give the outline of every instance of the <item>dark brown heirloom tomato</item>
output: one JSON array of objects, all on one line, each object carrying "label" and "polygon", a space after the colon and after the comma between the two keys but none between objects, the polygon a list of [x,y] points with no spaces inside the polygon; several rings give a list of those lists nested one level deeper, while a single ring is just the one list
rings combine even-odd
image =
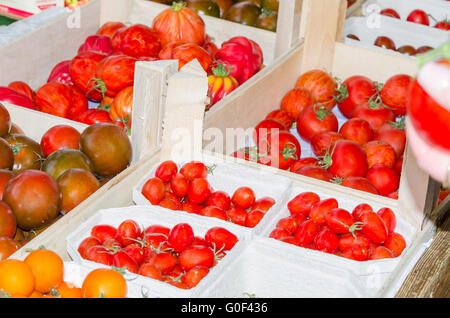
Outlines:
[{"label": "dark brown heirloom tomato", "polygon": [[394,50],[396,50],[396,48],[395,44],[391,38],[384,36],[380,36],[375,40],[374,45],[377,46],[387,49]]},{"label": "dark brown heirloom tomato", "polygon": [[5,106],[1,103],[0,104],[0,137],[2,137],[8,134],[11,128],[11,120],[10,115],[8,111]]},{"label": "dark brown heirloom tomato", "polygon": [[131,161],[132,155],[132,147],[129,138],[124,130],[113,124],[107,123],[97,123],[86,128],[81,135],[80,142],[80,148],[83,153],[86,154],[91,161],[94,167],[94,172],[101,177],[109,177],[117,174],[127,168]]},{"label": "dark brown heirloom tomato", "polygon": [[261,7],[267,10],[274,11],[278,11],[279,7],[279,0],[261,0]]},{"label": "dark brown heirloom tomato", "polygon": [[211,16],[219,18],[220,16],[220,9],[218,5],[212,0],[187,0],[186,2],[186,6],[191,9],[200,14]]},{"label": "dark brown heirloom tomato", "polygon": [[277,19],[278,15],[277,11],[271,11],[264,9],[263,8],[261,13],[258,17],[255,25],[256,27],[270,31],[276,32],[277,26]]},{"label": "dark brown heirloom tomato", "polygon": [[18,226],[25,230],[39,229],[44,227],[57,217],[60,206],[60,191],[56,182],[51,176],[44,172],[36,170],[28,170],[20,173],[8,182],[3,195],[3,201],[9,205],[15,214]]},{"label": "dark brown heirloom tomato", "polygon": [[5,187],[9,180],[13,178],[14,176],[13,172],[9,170],[5,169],[0,169],[0,200],[2,200],[3,192]]},{"label": "dark brown heirloom tomato", "polygon": [[255,25],[259,15],[261,14],[261,9],[255,4],[250,1],[245,1],[243,2],[239,2],[230,7],[223,17],[224,19],[246,25],[253,26]]},{"label": "dark brown heirloom tomato", "polygon": [[413,47],[409,45],[404,45],[398,48],[397,47],[397,52],[404,54],[407,54],[412,56],[416,55],[416,49]]},{"label": "dark brown heirloom tomato", "polygon": [[86,170],[93,173],[94,169],[92,162],[85,154],[78,150],[70,149],[61,149],[51,154],[44,162],[42,166],[42,170],[52,176],[56,180],[60,176],[66,171],[72,168],[78,168]]},{"label": "dark brown heirloom tomato", "polygon": [[14,164],[14,154],[8,142],[2,138],[0,138],[0,169],[6,169],[10,170],[13,168]]},{"label": "dark brown heirloom tomato", "polygon": [[12,122],[11,128],[9,134],[9,135],[16,134],[21,134],[21,135],[25,134],[24,132],[17,124],[13,123]]},{"label": "dark brown heirloom tomato", "polygon": [[67,170],[58,177],[57,182],[61,192],[61,213],[65,214],[69,212],[92,194],[100,188],[100,183],[92,173],[87,170],[77,168],[73,168]]},{"label": "dark brown heirloom tomato", "polygon": [[13,151],[14,155],[14,161],[13,172],[17,174],[17,173],[30,169],[40,170],[41,166],[41,162],[43,155],[42,149],[39,143],[28,137],[24,135],[14,135],[16,134],[5,137],[5,139],[10,145]]},{"label": "dark brown heirloom tomato", "polygon": [[0,261],[6,259],[20,248],[20,247],[19,243],[12,239],[7,237],[0,237]]},{"label": "dark brown heirloom tomato", "polygon": [[215,3],[219,6],[220,10],[220,16],[223,17],[223,16],[228,9],[233,5],[233,0],[214,0]]},{"label": "dark brown heirloom tomato", "polygon": [[16,229],[17,227],[16,218],[12,210],[5,202],[1,201],[0,202],[0,237],[5,236],[11,238],[15,237]]},{"label": "dark brown heirloom tomato", "polygon": [[359,37],[355,36],[357,35],[352,34],[348,34],[347,37],[348,38],[355,40],[360,41]]}]

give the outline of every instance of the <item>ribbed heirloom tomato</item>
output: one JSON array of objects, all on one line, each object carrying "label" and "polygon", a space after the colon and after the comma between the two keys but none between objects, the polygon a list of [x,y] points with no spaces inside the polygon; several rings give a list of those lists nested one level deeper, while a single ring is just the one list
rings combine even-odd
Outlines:
[{"label": "ribbed heirloom tomato", "polygon": [[147,26],[142,24],[134,24],[121,32],[120,38],[120,42],[116,50],[123,54],[137,58],[144,57],[157,57],[161,49],[161,44],[158,32]]},{"label": "ribbed heirloom tomato", "polygon": [[303,87],[299,87],[291,90],[284,96],[281,102],[280,108],[288,114],[289,116],[295,120],[297,120],[301,112],[307,107],[315,104],[316,100],[315,99],[308,89]]},{"label": "ribbed heirloom tomato", "polygon": [[336,103],[334,97],[338,86],[336,82],[328,73],[321,70],[311,70],[301,75],[298,79],[296,83],[296,88],[303,87],[310,91],[312,95],[316,102],[323,106],[327,109],[332,109]]}]

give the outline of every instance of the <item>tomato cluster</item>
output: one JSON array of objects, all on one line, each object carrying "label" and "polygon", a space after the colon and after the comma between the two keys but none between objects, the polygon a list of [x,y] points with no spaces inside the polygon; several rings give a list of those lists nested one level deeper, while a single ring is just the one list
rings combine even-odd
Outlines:
[{"label": "tomato cluster", "polygon": [[[232,154],[233,156],[290,171],[298,174],[376,194],[397,198],[406,139],[404,128],[404,116],[406,112],[406,99],[408,90],[412,80],[410,76],[402,74],[395,75],[388,79],[383,86],[364,76],[351,76],[340,84],[326,72],[319,70],[312,70],[301,75],[296,84],[295,88],[286,93],[280,104],[280,108],[269,113],[255,128],[253,139],[256,146],[243,148]],[[301,157],[300,139],[310,144],[315,157]],[[339,112],[348,119],[340,126],[337,117]]]},{"label": "tomato cluster", "polygon": [[243,226],[253,228],[259,223],[269,209],[275,204],[275,199],[268,197],[256,198],[253,190],[248,187],[241,187],[235,190],[231,197],[225,192],[220,190],[214,191],[207,180],[208,171],[213,171],[214,167],[208,167],[200,161],[191,161],[183,165],[179,171],[175,162],[171,161],[165,161],[158,166],[154,177],[146,181],[142,189],[142,193],[146,199],[148,199],[152,205],[157,205],[174,210],[179,210],[204,216],[217,218]]},{"label": "tomato cluster", "polygon": [[401,234],[394,232],[397,224],[396,217],[393,211],[386,207],[374,212],[371,206],[365,203],[357,205],[351,213],[345,209],[339,208],[338,201],[334,198],[321,199],[315,192],[304,192],[299,194],[290,201],[287,206],[290,216],[280,219],[270,234],[270,237],[291,244],[336,255],[358,261],[362,261],[396,257],[400,255],[406,246],[406,242]]},{"label": "tomato cluster", "polygon": [[19,126],[13,125],[8,110],[0,102],[0,260],[5,259],[57,220],[62,215],[67,214],[92,194],[99,189],[102,184],[126,168],[130,164],[132,148],[129,138],[121,128],[107,123],[95,124],[85,129],[81,134],[73,127],[66,125],[58,125],[49,129],[38,142],[27,136]]},{"label": "tomato cluster", "polygon": [[134,220],[125,220],[117,228],[110,225],[96,225],[91,230],[91,235],[83,240],[77,249],[82,258],[95,262],[123,269],[144,276],[166,282],[178,288],[187,289],[195,287],[238,241],[238,237],[223,227],[211,227],[203,237],[196,236],[191,226],[186,223],[179,223],[171,228],[160,225],[151,225],[142,230]]},{"label": "tomato cluster", "polygon": [[[46,83],[35,92],[24,82],[12,82],[6,87],[0,87],[0,100],[21,106],[77,121],[90,125],[102,122],[112,123],[123,128],[129,133],[131,128],[135,64],[139,61],[150,61],[172,59],[178,60],[180,69],[184,64],[196,59],[208,74],[210,85],[209,93],[212,97],[210,107],[260,70],[263,66],[263,54],[258,44],[244,37],[234,37],[225,42],[218,48],[206,31],[204,21],[196,12],[180,3],[174,2],[171,8],[162,11],[153,21],[151,26],[140,24],[126,25],[121,22],[108,22],[101,26],[95,34],[88,36],[79,48],[76,56],[70,60],[62,61],[55,65]],[[226,71],[219,72],[215,71],[215,58],[218,65],[226,65]]]},{"label": "tomato cluster", "polygon": [[125,278],[118,272],[112,269],[99,269],[91,271],[84,279],[81,288],[70,282],[64,280],[64,264],[60,256],[50,250],[44,249],[39,249],[31,252],[23,261],[19,260],[11,259],[0,261],[0,298],[124,298],[127,294],[127,284]]}]

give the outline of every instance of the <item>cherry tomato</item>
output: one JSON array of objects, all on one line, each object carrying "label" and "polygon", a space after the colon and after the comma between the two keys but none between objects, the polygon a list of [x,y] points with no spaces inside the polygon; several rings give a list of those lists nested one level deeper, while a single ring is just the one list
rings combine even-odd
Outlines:
[{"label": "cherry tomato", "polygon": [[199,215],[209,217],[213,217],[224,220],[224,221],[228,221],[228,217],[226,212],[223,210],[217,207],[211,206],[206,206],[208,207],[204,207],[200,212]]},{"label": "cherry tomato", "polygon": [[251,208],[251,210],[255,210],[256,209],[261,211],[266,212],[276,203],[274,199],[270,197],[261,197],[255,201]]},{"label": "cherry tomato", "polygon": [[213,251],[209,247],[201,246],[192,246],[183,250],[180,254],[178,259],[180,265],[183,270],[188,271],[193,268],[197,266],[206,266],[204,267],[209,268],[214,264],[214,260],[215,256]]},{"label": "cherry tomato", "polygon": [[215,206],[220,208],[225,211],[229,209],[231,202],[231,200],[229,196],[226,192],[222,191],[214,191],[208,199],[206,203],[207,206]]},{"label": "cherry tomato", "polygon": [[231,201],[236,207],[243,209],[247,209],[251,207],[254,204],[255,200],[255,196],[254,192],[251,188],[247,187],[241,187],[237,189],[236,189],[232,196]]},{"label": "cherry tomato", "polygon": [[180,168],[180,173],[186,177],[189,181],[191,181],[196,178],[206,178],[208,174],[208,170],[206,166],[201,162],[197,161],[192,161],[183,165],[181,169]]},{"label": "cherry tomato", "polygon": [[390,8],[387,8],[382,10],[381,9],[380,14],[383,15],[395,18],[400,19],[400,15],[395,10]]},{"label": "cherry tomato", "polygon": [[162,281],[162,275],[160,271],[154,266],[150,264],[146,263],[144,264],[142,264],[139,269],[138,274],[144,276],[158,280]]},{"label": "cherry tomato", "polygon": [[168,274],[169,273],[174,269],[177,264],[177,258],[172,254],[168,252],[159,252],[161,253],[156,253],[152,254],[146,263],[152,265],[164,275]]},{"label": "cherry tomato", "polygon": [[339,240],[338,235],[332,231],[328,229],[322,229],[314,238],[314,245],[315,249],[328,253],[334,253],[338,250],[338,246]]},{"label": "cherry tomato", "polygon": [[362,204],[359,204],[354,208],[352,212],[352,216],[356,221],[360,221],[361,217],[361,215],[365,212],[373,212],[373,210],[371,206],[369,204],[365,203],[360,203]]},{"label": "cherry tomato", "polygon": [[363,224],[362,233],[375,243],[381,244],[386,240],[388,235],[388,231],[386,225],[381,217],[376,213],[372,211],[368,211],[361,215],[360,220]]},{"label": "cherry tomato", "polygon": [[236,224],[238,225],[245,226],[245,221],[247,216],[247,212],[244,210],[240,208],[232,206],[226,212],[226,214],[231,221],[231,222]]},{"label": "cherry tomato", "polygon": [[139,225],[133,220],[125,220],[118,226],[117,231],[116,237],[117,241],[122,245],[120,246],[126,246],[134,243],[138,240],[139,240],[142,234]]},{"label": "cherry tomato", "polygon": [[125,268],[127,271],[138,274],[139,267],[137,263],[126,253],[122,251],[118,251],[112,255],[112,265],[119,268]]},{"label": "cherry tomato", "polygon": [[176,175],[178,171],[178,168],[175,162],[169,160],[160,164],[157,169],[155,173],[155,176],[165,183],[170,181],[174,175]]},{"label": "cherry tomato", "polygon": [[314,221],[317,224],[321,225],[325,225],[326,223],[326,217],[328,213],[332,210],[336,208],[338,208],[338,204],[337,200],[333,198],[328,198],[330,199],[325,199],[318,202],[312,206],[309,215],[309,219]]},{"label": "cherry tomato", "polygon": [[396,50],[396,46],[393,40],[390,38],[386,36],[378,36],[375,41],[374,44],[376,46],[387,49],[394,50],[394,51]]},{"label": "cherry tomato", "polygon": [[207,267],[203,266],[197,266],[193,268],[192,268],[186,272],[186,273],[182,278],[182,282],[188,286],[190,288],[197,286],[200,281],[209,273],[209,269]]},{"label": "cherry tomato", "polygon": [[330,229],[336,233],[341,234],[346,234],[350,232],[354,232],[356,229],[351,226],[355,223],[351,214],[347,210],[340,208],[334,208],[327,213],[325,217],[326,223],[329,229]]},{"label": "cherry tomato", "polygon": [[296,219],[291,216],[287,216],[289,217],[282,218],[277,222],[276,227],[279,228],[285,229],[288,233],[292,235],[293,234],[297,231],[298,227],[298,225]]},{"label": "cherry tomato", "polygon": [[351,118],[353,112],[356,107],[361,104],[368,101],[377,91],[376,87],[372,80],[364,76],[351,76],[344,81],[339,89],[340,94],[337,98],[338,102],[338,107],[342,114],[348,118]]},{"label": "cherry tomato", "polygon": [[249,212],[248,212],[246,216],[245,222],[245,226],[251,228],[253,228],[258,225],[261,220],[264,216],[264,212],[259,210],[253,210]]},{"label": "cherry tomato", "polygon": [[399,256],[402,253],[406,246],[406,242],[403,236],[400,234],[393,232],[388,237],[384,243],[384,246],[392,251],[395,257]]},{"label": "cherry tomato", "polygon": [[417,10],[414,10],[408,15],[406,20],[410,22],[421,24],[429,26],[430,24],[429,20],[428,15],[425,11],[419,9],[415,9]]},{"label": "cherry tomato", "polygon": [[180,252],[187,247],[190,246],[194,237],[194,233],[192,228],[189,224],[185,223],[181,223],[174,226],[169,233],[168,242],[170,246],[174,252]]},{"label": "cherry tomato", "polygon": [[149,200],[152,205],[158,205],[164,198],[165,192],[165,188],[164,184],[161,180],[161,179],[155,177],[148,180],[144,185],[142,189],[142,194]]},{"label": "cherry tomato", "polygon": [[112,265],[112,256],[107,249],[103,246],[97,245],[98,246],[93,246],[88,248],[86,252],[86,259],[94,262],[99,263],[110,266]]},{"label": "cherry tomato", "polygon": [[365,235],[358,233],[349,234],[351,233],[343,235],[339,238],[339,243],[338,245],[340,250],[345,251],[353,249],[355,247],[361,247],[367,249],[371,248],[370,247],[370,240]]},{"label": "cherry tomato", "polygon": [[143,262],[144,258],[144,251],[142,247],[135,243],[128,245],[124,248],[121,250],[127,254],[139,265]]},{"label": "cherry tomato", "polygon": [[315,193],[311,192],[304,192],[302,193],[301,193],[295,197],[289,202],[287,206],[289,211],[290,211],[291,215],[298,214],[302,214],[307,217],[310,213],[310,211],[313,205],[314,205],[320,201],[320,197]]},{"label": "cherry tomato", "polygon": [[396,227],[396,217],[393,211],[389,208],[385,207],[386,208],[382,208],[376,212],[382,218],[385,223],[387,227],[388,231],[389,234],[393,233]]},{"label": "cherry tomato", "polygon": [[114,227],[110,225],[95,225],[91,230],[91,236],[92,236],[100,240],[101,244],[103,244],[106,240],[111,238],[115,238],[117,234],[117,229]]},{"label": "cherry tomato", "polygon": [[41,147],[43,151],[45,157],[47,157],[54,152],[61,149],[74,149],[78,150],[79,148],[80,136],[82,135],[76,129],[70,126],[66,125],[58,125],[51,128],[42,136],[41,141]]},{"label": "cherry tomato", "polygon": [[93,246],[98,246],[102,245],[101,241],[97,238],[93,236],[88,236],[90,237],[85,238],[79,245],[77,250],[81,257],[85,259],[86,259],[86,253],[89,248]]},{"label": "cherry tomato", "polygon": [[395,256],[393,252],[389,249],[383,246],[379,246],[372,250],[372,251],[369,256],[369,260],[383,259],[386,258],[394,258]]},{"label": "cherry tomato", "polygon": [[313,243],[315,237],[318,232],[319,234],[320,229],[319,225],[315,223],[315,222],[311,220],[308,220],[299,225],[299,226],[294,236],[297,241],[298,241],[300,246],[308,245],[309,244]]},{"label": "cherry tomato", "polygon": [[205,239],[208,244],[208,246],[212,248],[217,251],[218,250],[223,250],[227,251],[232,249],[238,241],[237,236],[226,229],[221,227],[214,227],[209,229],[205,235]]},{"label": "cherry tomato", "polygon": [[273,230],[272,231],[269,236],[271,238],[279,240],[285,237],[289,237],[292,235],[284,228],[280,228],[278,227]]}]

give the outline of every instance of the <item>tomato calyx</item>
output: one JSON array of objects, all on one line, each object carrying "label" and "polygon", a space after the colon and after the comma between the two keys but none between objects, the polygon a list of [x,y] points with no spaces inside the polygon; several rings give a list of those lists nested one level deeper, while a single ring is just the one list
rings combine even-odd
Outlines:
[{"label": "tomato calyx", "polygon": [[43,245],[41,245],[36,249],[28,248],[24,250],[28,253],[30,253],[36,250],[44,250],[48,249]]},{"label": "tomato calyx", "polygon": [[217,166],[216,164],[212,164],[211,166],[206,166],[207,170],[207,172],[209,175],[213,175],[214,170],[218,167]]},{"label": "tomato calyx", "polygon": [[[285,145],[284,149],[279,153],[282,154],[285,161],[286,160],[291,159],[298,160],[298,158],[296,154],[295,153],[297,152],[297,148],[296,145],[290,142],[287,142]],[[293,147],[288,147],[291,146]]]},{"label": "tomato calyx", "polygon": [[251,294],[251,293],[244,292],[243,295],[244,296],[248,297],[249,298],[256,298],[256,294],[254,293]]},{"label": "tomato calyx", "polygon": [[216,61],[215,64],[217,66],[212,68],[212,72],[214,76],[223,78],[229,76],[231,72],[231,65],[229,62],[225,61],[226,64]]},{"label": "tomato calyx", "polygon": [[15,144],[10,146],[12,151],[14,155],[14,156],[18,156],[21,151],[26,145],[21,143],[15,143]]},{"label": "tomato calyx", "polygon": [[274,12],[268,9],[263,7],[261,10],[261,14],[265,16],[266,17],[270,16],[270,15]]},{"label": "tomato calyx", "polygon": [[58,289],[55,287],[54,287],[50,289],[49,294],[55,297],[60,298],[60,294]]},{"label": "tomato calyx", "polygon": [[101,104],[96,108],[99,110],[104,110],[108,112],[109,112],[112,105],[113,104]]},{"label": "tomato calyx", "polygon": [[350,226],[349,226],[338,220],[335,220],[343,226],[347,228],[354,238],[357,239],[355,232],[355,231],[359,231],[362,230],[362,229],[365,224],[364,222],[359,222],[359,221],[354,223]]},{"label": "tomato calyx", "polygon": [[171,275],[167,275],[161,276],[166,279],[170,279],[171,282],[176,282],[180,283],[182,282],[182,278],[184,275],[184,273],[180,273],[180,275],[176,277],[170,276]]},{"label": "tomato calyx", "polygon": [[222,259],[223,259],[224,255],[225,254],[219,255],[224,249],[225,247],[225,245],[223,246],[218,250],[216,250],[216,246],[214,242],[212,243],[213,247],[214,259],[214,263],[216,263]]},{"label": "tomato calyx", "polygon": [[105,83],[102,79],[96,78],[92,78],[88,81],[88,85],[91,84],[92,81],[93,85],[92,89],[102,94],[102,100],[105,96],[105,92],[106,94],[107,88]]},{"label": "tomato calyx", "polygon": [[330,182],[338,185],[342,185],[342,184],[344,180],[344,178],[336,177],[332,179],[331,178]]},{"label": "tomato calyx", "polygon": [[405,128],[405,118],[403,115],[400,120],[400,121],[397,122],[389,121],[389,124],[393,127],[397,129],[404,130]]},{"label": "tomato calyx", "polygon": [[11,294],[8,292],[6,292],[2,289],[0,289],[0,298],[11,298]]},{"label": "tomato calyx", "polygon": [[181,1],[179,2],[174,2],[171,7],[171,10],[175,12],[179,12],[180,11],[186,6],[185,2]]},{"label": "tomato calyx", "polygon": [[[330,113],[323,105],[319,104],[315,104],[313,107],[313,111],[316,113],[317,117],[317,119],[321,121]],[[317,110],[316,106],[319,106],[319,109]]]},{"label": "tomato calyx", "polygon": [[346,83],[340,83],[342,82],[338,79],[336,79],[339,84],[338,88],[335,89],[336,93],[333,97],[337,103],[341,103],[342,102],[349,97],[348,87]]},{"label": "tomato calyx", "polygon": [[319,157],[320,161],[318,162],[319,166],[325,169],[327,169],[331,166],[333,162],[332,157],[334,153],[336,147],[336,143],[335,143],[331,152],[330,154],[331,143],[328,147],[325,154],[323,156]]},{"label": "tomato calyx", "polygon": [[119,267],[112,265],[111,268],[112,269],[116,271],[122,275],[126,281],[132,281],[138,278],[140,276],[137,274],[136,273],[134,277],[127,278],[126,275],[131,273],[127,271],[126,266],[120,267]]}]

